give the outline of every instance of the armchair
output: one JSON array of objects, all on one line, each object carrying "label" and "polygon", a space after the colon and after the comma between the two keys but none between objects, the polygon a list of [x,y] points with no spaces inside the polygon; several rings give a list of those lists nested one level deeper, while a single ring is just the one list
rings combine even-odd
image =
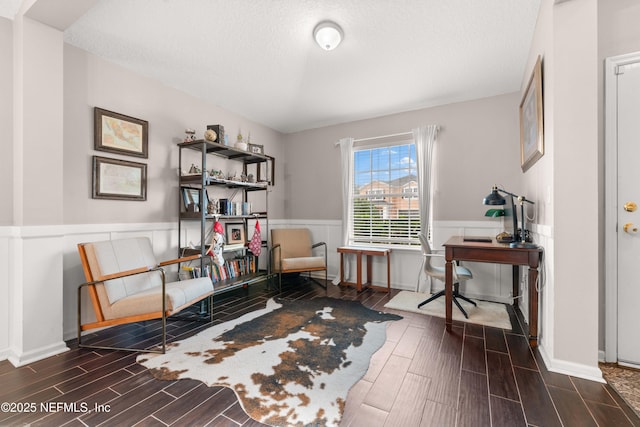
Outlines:
[{"label": "armchair", "polygon": [[[155,352],[165,353],[166,347],[166,318],[198,302],[209,297],[209,320],[212,320],[213,284],[209,277],[204,277],[167,283],[164,268],[169,265],[199,259],[200,255],[185,257],[158,263],[155,259],[149,238],[130,238],[78,244],[78,249],[84,272],[86,281],[78,287],[77,316],[78,347]],[[161,351],[82,344],[82,331],[141,321],[162,318],[161,343]],[[88,293],[97,320],[82,324],[82,299],[83,289]]]},{"label": "armchair", "polygon": [[[321,271],[325,271],[325,280],[324,284],[316,281],[320,286],[327,287],[327,247],[325,242],[321,242],[312,244],[310,231],[307,229],[273,229],[271,232],[271,240],[272,246],[270,252],[271,263],[273,272],[278,274],[279,286],[281,290],[282,278],[282,274],[287,273]],[[313,256],[313,250],[324,245],[324,256]],[[310,275],[310,279],[315,281]]]}]

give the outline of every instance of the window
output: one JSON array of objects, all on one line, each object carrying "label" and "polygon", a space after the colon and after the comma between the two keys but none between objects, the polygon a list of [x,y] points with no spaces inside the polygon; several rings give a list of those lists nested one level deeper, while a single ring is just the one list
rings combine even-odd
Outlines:
[{"label": "window", "polygon": [[350,243],[394,245],[420,245],[417,237],[420,230],[420,216],[417,186],[416,151],[413,142],[405,141],[401,143],[383,146],[354,148],[354,178],[351,205],[353,221],[349,238]]},{"label": "window", "polygon": [[367,193],[370,197],[371,195],[370,200],[376,201],[380,201],[384,200],[383,193],[384,195],[384,190],[382,189],[369,189],[371,190],[367,190]]},{"label": "window", "polygon": [[403,189],[403,198],[407,199],[408,198],[417,198],[418,196],[418,191],[417,184],[413,183],[410,184],[412,185],[405,186]]}]

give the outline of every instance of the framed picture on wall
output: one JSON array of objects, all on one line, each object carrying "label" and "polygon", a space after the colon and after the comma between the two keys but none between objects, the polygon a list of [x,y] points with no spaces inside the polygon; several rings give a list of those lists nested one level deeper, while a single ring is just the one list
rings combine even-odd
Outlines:
[{"label": "framed picture on wall", "polygon": [[122,160],[93,156],[93,199],[100,199],[123,200],[146,201],[147,179],[147,165],[142,163],[126,161]]},{"label": "framed picture on wall", "polygon": [[238,223],[226,223],[225,226],[226,240],[228,245],[238,244],[242,244],[246,243],[244,225],[241,221]]},{"label": "framed picture on wall", "polygon": [[94,110],[94,148],[95,150],[146,158],[148,158],[148,122],[143,120],[110,111],[95,107]]},{"label": "framed picture on wall", "polygon": [[524,173],[544,155],[543,112],[542,73],[542,61],[540,56],[538,56],[535,66],[522,99],[519,110],[520,116],[520,132],[521,166]]}]

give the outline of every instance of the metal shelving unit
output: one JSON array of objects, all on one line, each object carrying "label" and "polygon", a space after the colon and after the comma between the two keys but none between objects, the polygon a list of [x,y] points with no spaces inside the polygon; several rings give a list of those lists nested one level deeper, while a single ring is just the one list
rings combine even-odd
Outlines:
[{"label": "metal shelving unit", "polygon": [[[248,232],[248,225],[251,220],[262,220],[262,244],[264,252],[268,250],[266,238],[269,229],[268,220],[268,186],[266,182],[262,183],[243,182],[226,179],[213,178],[207,171],[207,159],[210,154],[228,160],[242,162],[243,174],[246,174],[248,165],[264,163],[268,163],[269,157],[256,153],[252,153],[205,140],[195,140],[197,141],[179,143],[179,170],[182,171],[183,161],[183,150],[193,150],[200,153],[200,167],[202,172],[198,174],[181,175],[179,179],[179,192],[184,188],[198,189],[199,194],[197,211],[187,211],[180,194],[178,229],[179,255],[198,254],[202,256],[200,263],[201,272],[205,270],[207,244],[205,240],[207,235],[207,229],[212,226],[215,220],[222,222],[243,222],[245,239],[249,239]],[[233,215],[211,214],[207,212],[208,201],[206,188],[213,189],[233,189],[242,192],[242,202],[248,202],[248,193],[259,192],[264,192],[266,212],[254,213],[242,215]],[[242,275],[232,278],[215,282],[214,286],[215,292],[222,292],[248,286],[268,279],[270,275],[268,262],[265,270],[259,270],[259,257],[255,256],[256,272]],[[200,245],[194,248],[187,246],[184,240],[186,230],[183,223],[198,221],[200,230]],[[232,252],[246,254],[248,250],[245,245],[230,245],[229,249],[225,248],[225,254]]]}]

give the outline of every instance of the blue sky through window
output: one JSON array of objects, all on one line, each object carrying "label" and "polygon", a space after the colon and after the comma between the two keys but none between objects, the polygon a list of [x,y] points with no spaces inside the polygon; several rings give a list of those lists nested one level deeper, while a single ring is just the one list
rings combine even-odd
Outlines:
[{"label": "blue sky through window", "polygon": [[404,144],[370,149],[366,149],[355,151],[354,158],[355,186],[357,188],[375,181],[379,181],[388,182],[405,176],[417,174],[416,165],[416,153],[414,144]]}]

